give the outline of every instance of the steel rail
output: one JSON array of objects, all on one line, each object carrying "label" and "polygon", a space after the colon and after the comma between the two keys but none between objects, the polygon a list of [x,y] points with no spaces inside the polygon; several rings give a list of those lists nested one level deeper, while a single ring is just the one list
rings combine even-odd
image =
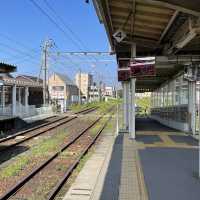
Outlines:
[{"label": "steel rail", "polygon": [[76,168],[78,164],[79,164],[81,160],[93,145],[96,141],[107,125],[110,120],[111,120],[112,116],[112,114],[109,118],[104,124],[98,131],[96,136],[93,139],[89,145],[85,148],[81,154],[75,161],[67,170],[63,177],[54,188],[51,192],[47,198],[47,200],[53,200],[61,189],[62,187],[68,179],[72,173]]},{"label": "steel rail", "polygon": [[[0,143],[2,143],[8,140],[15,138],[16,136],[20,136],[24,134],[26,134],[32,131],[34,131],[40,128],[42,128],[48,125],[55,123],[64,119],[68,118],[70,116],[66,116],[61,118],[60,118],[50,122],[48,122],[44,124],[42,124],[38,126],[31,128],[27,130],[21,131],[20,132],[7,137],[2,139],[0,139]],[[92,107],[90,108],[73,113],[76,114],[80,114],[91,110],[91,111],[96,108],[98,107]]]},{"label": "steel rail", "polygon": [[[58,124],[55,124],[54,126],[50,127],[45,130],[41,130],[41,131],[37,133],[23,139],[19,141],[4,147],[5,148],[0,149],[0,153],[4,152],[11,148],[29,140],[35,137],[45,133],[58,127],[75,119],[79,117],[76,116],[70,118],[67,116],[58,120],[56,120],[53,122],[47,125],[54,125],[52,124],[56,123],[65,119],[68,119]],[[86,114],[95,110],[96,110],[96,108],[89,109],[87,109],[86,112],[81,111],[81,113],[82,113]],[[16,137],[16,136],[12,138],[9,138],[9,140],[10,140]],[[0,143],[2,143],[5,141],[0,141]],[[39,127],[38,130],[41,128],[42,128],[44,127]],[[32,129],[30,132],[29,130],[29,133],[33,131]],[[24,134],[20,134],[17,136],[22,135]],[[27,131],[26,135],[28,133]],[[46,124],[45,126],[47,126]],[[37,130],[36,128],[35,130]]]},{"label": "steel rail", "polygon": [[[47,160],[45,161],[40,165],[24,178],[21,180],[16,184],[4,194],[0,198],[0,200],[6,200],[13,196],[17,191],[21,188],[33,177],[39,172],[52,161],[57,157],[66,149],[70,146],[86,132],[101,120],[106,113],[104,113],[96,120],[90,125],[79,133],[74,139],[72,139],[66,144],[58,151],[52,156]],[[106,112],[110,112],[110,109],[109,111]]]}]

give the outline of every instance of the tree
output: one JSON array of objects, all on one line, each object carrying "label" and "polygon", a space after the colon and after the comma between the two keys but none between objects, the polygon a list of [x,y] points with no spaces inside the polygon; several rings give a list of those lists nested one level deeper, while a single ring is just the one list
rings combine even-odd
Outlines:
[{"label": "tree", "polygon": [[143,114],[147,113],[147,115],[150,111],[151,104],[151,100],[150,97],[140,97],[142,98],[137,98],[136,101],[137,107],[138,105],[141,109],[141,111]]}]

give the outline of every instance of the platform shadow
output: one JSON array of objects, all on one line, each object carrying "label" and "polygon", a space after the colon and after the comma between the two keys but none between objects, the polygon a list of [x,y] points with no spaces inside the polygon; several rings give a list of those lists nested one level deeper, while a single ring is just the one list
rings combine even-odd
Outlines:
[{"label": "platform shadow", "polygon": [[107,171],[104,182],[102,191],[101,193],[100,200],[118,200],[119,193],[119,189],[121,176],[122,158],[123,142],[123,135],[118,135],[116,139],[114,144],[112,153],[111,157]]},{"label": "platform shadow", "polygon": [[24,123],[24,125],[22,127],[13,129],[5,132],[4,134],[0,134],[0,139],[2,139],[9,136],[16,134],[19,132],[26,131],[37,126],[39,126],[45,124],[49,122],[49,118],[47,119],[43,119],[30,123]]},{"label": "platform shadow", "polygon": [[166,126],[161,124],[155,120],[151,119],[147,117],[139,117],[141,118],[136,118],[135,123],[136,127],[136,131],[157,131],[174,132],[174,131],[178,132],[178,131],[172,128],[170,128]]},{"label": "platform shadow", "polygon": [[29,147],[25,146],[17,146],[14,148],[6,149],[6,146],[0,146],[0,164],[1,164],[7,161],[16,156],[18,156],[18,155],[23,153],[29,149]]}]

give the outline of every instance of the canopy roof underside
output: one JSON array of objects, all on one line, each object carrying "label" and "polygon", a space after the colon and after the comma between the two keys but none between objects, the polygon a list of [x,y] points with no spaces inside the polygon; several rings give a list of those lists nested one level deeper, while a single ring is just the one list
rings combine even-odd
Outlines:
[{"label": "canopy roof underside", "polygon": [[[131,57],[131,47],[132,43],[136,43],[137,55],[138,57],[147,56],[166,56],[177,55],[175,56],[184,55],[200,55],[200,11],[199,0],[194,0],[190,1],[186,0],[116,0],[93,0],[96,10],[100,20],[104,24],[110,43],[112,49],[116,54],[118,59]],[[119,29],[123,30],[127,36],[123,41],[118,44],[112,35]],[[155,82],[156,77],[152,77],[145,83],[146,79],[144,80],[143,87],[146,88]],[[168,77],[164,75],[167,73],[168,69],[164,70],[156,75],[159,77],[164,77],[165,82]],[[177,73],[177,70],[173,71]],[[139,84],[137,88],[139,89]]]}]

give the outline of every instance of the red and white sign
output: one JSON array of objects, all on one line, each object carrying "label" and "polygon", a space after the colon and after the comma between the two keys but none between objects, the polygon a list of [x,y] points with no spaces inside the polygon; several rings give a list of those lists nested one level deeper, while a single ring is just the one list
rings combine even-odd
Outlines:
[{"label": "red and white sign", "polygon": [[126,58],[128,59],[119,59],[118,66],[119,64],[118,73],[118,80],[121,81],[126,81],[130,79],[132,77],[138,78],[140,77],[155,76],[156,74],[155,66],[155,62],[154,61],[142,60],[137,60],[131,59],[133,60]]},{"label": "red and white sign", "polygon": [[155,64],[154,62],[138,62],[140,63],[133,61],[131,61],[129,65],[130,69],[130,73],[131,77],[137,77],[135,78],[140,77],[150,76],[154,76],[156,75]]}]

